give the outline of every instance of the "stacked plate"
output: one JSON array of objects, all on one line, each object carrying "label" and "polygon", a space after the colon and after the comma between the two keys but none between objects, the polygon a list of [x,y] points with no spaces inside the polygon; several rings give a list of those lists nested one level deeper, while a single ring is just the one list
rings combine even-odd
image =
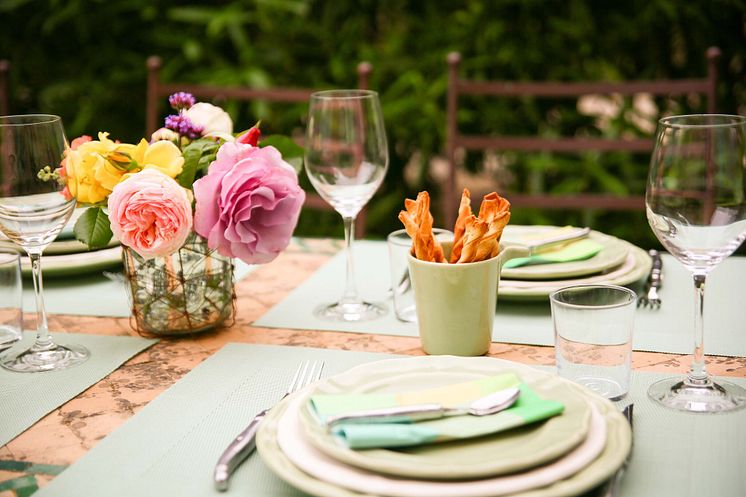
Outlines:
[{"label": "stacked plate", "polygon": [[[113,239],[106,248],[95,250],[89,250],[87,246],[74,238],[73,227],[76,221],[85,210],[85,208],[80,208],[75,210],[69,221],[55,240],[44,250],[42,265],[44,277],[80,275],[100,271],[121,265],[121,248],[118,240]],[[21,251],[20,247],[0,234],[0,248]],[[31,267],[28,258],[24,257],[21,259],[23,275],[30,275]]]},{"label": "stacked plate", "polygon": [[[378,496],[405,497],[472,497],[519,496],[545,497],[577,495],[600,485],[620,467],[631,447],[631,431],[625,419],[610,402],[575,384],[551,374],[519,364],[492,358],[466,358],[446,356],[430,356],[380,361],[359,366],[288,397],[269,413],[261,425],[257,438],[257,446],[261,457],[274,473],[292,485],[313,495],[329,497]],[[505,432],[477,438],[410,448],[353,450],[341,445],[306,410],[311,393],[391,393],[419,390],[472,380],[506,372],[515,373],[542,397],[562,402],[566,406],[563,413],[548,420]]]},{"label": "stacked plate", "polygon": [[[596,283],[627,285],[634,283],[646,277],[652,266],[652,258],[642,249],[621,239],[592,230],[588,237],[602,246],[601,250],[594,256],[584,260],[567,262],[531,265],[513,268],[504,268],[501,273],[501,278],[498,290],[499,298],[506,300],[536,300],[545,299],[554,291],[563,287],[577,284]],[[509,226],[505,230],[501,240],[501,244],[525,244],[527,240],[541,238],[542,234],[559,229],[551,226]]]}]

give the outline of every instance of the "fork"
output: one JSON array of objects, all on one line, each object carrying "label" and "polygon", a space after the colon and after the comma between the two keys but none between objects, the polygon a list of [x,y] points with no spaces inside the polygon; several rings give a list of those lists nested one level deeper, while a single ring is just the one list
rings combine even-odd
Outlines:
[{"label": "fork", "polygon": [[[632,447],[630,451],[620,467],[612,476],[608,482],[604,487],[602,492],[601,497],[614,497],[618,495],[619,486],[629,464],[632,454]],[[629,404],[623,409],[622,413],[627,420],[630,426],[630,429],[633,429],[633,414],[634,404]]]},{"label": "fork", "polygon": [[[269,407],[256,414],[249,424],[234,440],[225,450],[218,461],[214,471],[214,483],[217,490],[222,492],[228,490],[229,479],[235,470],[255,449],[255,437],[261,422],[269,410]],[[282,399],[320,379],[324,366],[324,361],[315,362],[303,361],[298,367]]]},{"label": "fork", "polygon": [[637,303],[638,307],[649,307],[652,309],[659,309],[662,302],[658,294],[658,291],[662,285],[662,261],[660,253],[656,250],[652,249],[649,252],[653,260],[652,268],[648,279],[647,290],[646,294],[640,296]]}]

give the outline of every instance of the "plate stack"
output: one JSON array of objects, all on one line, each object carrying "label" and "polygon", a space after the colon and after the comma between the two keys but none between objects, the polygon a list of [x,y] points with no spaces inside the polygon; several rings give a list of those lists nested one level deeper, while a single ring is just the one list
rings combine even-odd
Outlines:
[{"label": "plate stack", "polygon": [[[543,497],[577,495],[596,487],[609,478],[623,463],[631,447],[631,431],[626,420],[610,402],[571,382],[524,365],[487,357],[469,358],[446,356],[429,356],[389,360],[364,364],[288,397],[270,412],[261,425],[257,440],[260,456],[273,472],[292,485],[313,495],[329,497],[378,496],[405,497],[481,497],[506,496]],[[406,448],[354,450],[342,445],[313,417],[308,408],[308,398],[312,393],[337,394],[402,393],[469,381],[503,373],[514,373],[541,397],[562,402],[566,408],[561,414],[544,421],[487,436]]]},{"label": "plate stack", "polygon": [[[597,283],[623,285],[629,285],[646,277],[652,266],[652,258],[642,249],[621,239],[592,230],[587,237],[601,246],[600,251],[590,258],[568,262],[560,262],[522,266],[513,268],[503,268],[498,289],[499,297],[504,300],[544,300],[554,291],[560,288],[576,284]],[[530,240],[540,239],[548,233],[557,231],[558,227],[546,226],[509,226],[505,230],[501,240],[501,244],[525,244]]]},{"label": "plate stack", "polygon": [[[91,250],[84,244],[75,239],[73,229],[75,223],[86,208],[77,208],[71,218],[55,240],[44,250],[42,264],[44,278],[59,276],[72,276],[96,272],[121,265],[122,258],[119,240],[113,239],[105,248]],[[0,248],[23,252],[20,247],[0,234]],[[23,257],[21,261],[23,274],[28,277],[31,273],[31,265],[27,257]]]}]

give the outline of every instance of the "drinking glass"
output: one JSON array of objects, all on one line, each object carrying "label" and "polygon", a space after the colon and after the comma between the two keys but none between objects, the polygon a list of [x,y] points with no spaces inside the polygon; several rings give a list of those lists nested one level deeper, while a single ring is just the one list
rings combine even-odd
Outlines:
[{"label": "drinking glass", "polygon": [[90,354],[84,347],[77,345],[62,346],[55,343],[49,335],[43,296],[43,289],[41,269],[41,255],[45,248],[55,239],[70,217],[75,206],[75,200],[62,195],[64,184],[39,173],[47,166],[52,170],[60,166],[67,144],[60,117],[51,115],[0,116],[0,230],[11,240],[23,248],[30,257],[37,310],[37,334],[35,343],[31,348],[6,358],[1,364],[4,368],[19,372],[31,372],[57,370],[76,365],[86,360]]},{"label": "drinking glass", "polygon": [[315,309],[315,315],[324,319],[339,321],[362,321],[372,319],[386,313],[386,307],[378,303],[364,302],[358,295],[354,274],[353,246],[355,218],[382,183],[388,167],[388,147],[379,100],[376,92],[364,90],[330,90],[311,94],[305,146],[305,169],[310,181],[320,196],[334,208],[343,217],[347,260],[345,289],[339,301],[332,304],[325,304]]},{"label": "drinking glass", "polygon": [[664,406],[688,412],[722,412],[744,407],[746,403],[746,389],[720,379],[715,383],[706,371],[704,351],[704,294],[706,277],[716,266],[737,249],[746,238],[746,117],[724,115],[689,115],[666,117],[659,121],[646,189],[646,213],[652,230],[666,249],[692,273],[695,291],[694,334],[694,350],[691,368],[686,378],[667,379],[654,383],[647,392],[650,397]]},{"label": "drinking glass", "polygon": [[611,400],[621,400],[627,393],[629,388],[632,352],[632,338],[637,296],[632,290],[614,285],[584,284],[562,288],[549,295],[554,332],[557,369],[559,376],[572,380]]},{"label": "drinking glass", "polygon": [[20,254],[14,250],[0,249],[0,353],[11,347],[22,338],[23,324],[22,299],[22,282],[20,260]]}]

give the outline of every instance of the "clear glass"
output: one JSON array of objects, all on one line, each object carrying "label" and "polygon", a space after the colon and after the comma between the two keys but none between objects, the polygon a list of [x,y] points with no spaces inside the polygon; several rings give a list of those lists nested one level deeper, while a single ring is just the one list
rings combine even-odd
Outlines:
[{"label": "clear glass", "polygon": [[556,361],[559,375],[580,384],[611,400],[621,400],[629,390],[632,350],[632,340],[637,297],[633,291],[623,287],[612,285],[579,285],[560,289],[549,295],[554,330]]},{"label": "clear glass", "polygon": [[[395,314],[400,321],[416,323],[417,319],[414,292],[409,273],[407,256],[411,252],[412,240],[404,228],[388,234],[387,241],[391,282],[391,289]],[[454,236],[453,232],[443,229],[433,228],[433,234],[440,242],[453,241]]]},{"label": "clear glass", "polygon": [[347,260],[346,282],[342,297],[335,303],[322,305],[315,310],[315,315],[324,319],[339,321],[361,321],[373,319],[386,313],[386,307],[379,303],[364,302],[358,295],[354,273],[353,243],[355,218],[380,186],[388,168],[388,147],[381,109],[377,93],[364,90],[332,90],[311,94],[305,146],[305,169],[310,181],[321,197],[333,207],[343,217]]},{"label": "clear glass", "polygon": [[651,228],[664,247],[692,273],[694,282],[693,357],[690,372],[685,378],[667,379],[653,384],[647,393],[650,397],[664,406],[688,412],[720,412],[733,410],[746,406],[746,389],[724,381],[714,382],[706,371],[704,351],[704,297],[706,277],[716,266],[737,249],[746,238],[746,117],[724,115],[690,115],[663,118],[659,121],[646,189],[646,212]]},{"label": "clear glass", "polygon": [[19,252],[0,250],[0,352],[10,347],[22,338],[23,321],[22,302],[22,282]]},{"label": "clear glass", "polygon": [[205,238],[192,233],[181,248],[171,255],[145,259],[128,247],[123,247],[124,273],[129,289],[134,320],[140,334],[162,335],[181,335],[206,331],[221,325],[233,314],[234,301],[233,266],[232,260],[210,249]]},{"label": "clear glass", "polygon": [[88,358],[89,353],[84,347],[77,345],[57,345],[49,334],[44,304],[41,262],[42,251],[55,239],[70,217],[76,202],[62,194],[64,186],[58,181],[40,179],[39,172],[47,166],[53,170],[60,166],[67,144],[61,120],[58,116],[44,115],[0,116],[0,230],[11,240],[23,248],[30,258],[37,306],[37,334],[35,343],[30,349],[12,354],[0,364],[7,369],[19,372],[32,372],[58,370],[80,364]]}]

